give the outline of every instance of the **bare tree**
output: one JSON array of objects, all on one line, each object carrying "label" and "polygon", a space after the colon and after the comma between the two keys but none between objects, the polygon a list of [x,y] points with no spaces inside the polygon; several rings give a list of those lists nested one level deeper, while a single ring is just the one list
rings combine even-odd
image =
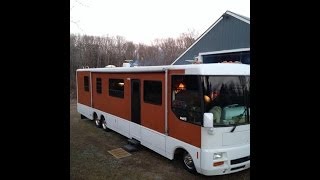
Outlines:
[{"label": "bare tree", "polygon": [[79,26],[80,20],[77,19],[72,16],[72,11],[78,7],[85,7],[89,8],[90,7],[89,2],[82,0],[71,0],[70,3],[70,24],[74,24],[82,33],[84,33],[83,29]]},{"label": "bare tree", "polygon": [[139,65],[161,65],[170,64],[184,51],[195,41],[195,33],[193,32],[183,33],[177,38],[155,39],[150,46],[141,43],[135,44],[121,36],[110,37],[108,35],[104,37],[70,34],[70,85],[71,97],[74,98],[76,94],[75,91],[76,84],[75,83],[75,75],[76,69],[88,66],[91,67],[103,67],[107,65],[111,65],[121,66],[125,59],[132,59],[138,61]]}]

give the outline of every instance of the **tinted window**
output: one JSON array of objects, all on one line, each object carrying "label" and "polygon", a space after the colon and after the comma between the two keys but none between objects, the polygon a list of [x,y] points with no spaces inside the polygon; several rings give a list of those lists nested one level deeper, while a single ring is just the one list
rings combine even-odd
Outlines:
[{"label": "tinted window", "polygon": [[102,87],[101,78],[97,78],[96,81],[96,89],[97,93],[101,94],[102,92]]},{"label": "tinted window", "polygon": [[89,91],[89,77],[88,76],[84,76],[84,89],[85,91]]},{"label": "tinted window", "polygon": [[109,95],[112,96],[122,98],[124,98],[124,80],[122,79],[109,79]]},{"label": "tinted window", "polygon": [[144,102],[150,103],[152,104],[161,105],[162,103],[162,85],[161,81],[144,81]]},{"label": "tinted window", "polygon": [[202,102],[199,84],[200,77],[199,76],[191,75],[187,75],[185,76],[172,76],[172,110],[178,119],[192,123],[200,125],[202,124],[202,116],[203,118],[201,107],[201,100]]}]

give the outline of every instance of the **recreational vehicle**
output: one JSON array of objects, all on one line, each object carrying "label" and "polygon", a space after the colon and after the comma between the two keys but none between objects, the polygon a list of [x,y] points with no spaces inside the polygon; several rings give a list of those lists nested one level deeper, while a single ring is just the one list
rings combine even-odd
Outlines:
[{"label": "recreational vehicle", "polygon": [[107,130],[112,130],[131,139],[171,160],[180,156],[185,169],[191,172],[207,175],[219,175],[233,173],[250,168],[250,65],[231,63],[214,63],[212,64],[203,64],[133,67],[89,68],[76,70],[77,90],[77,110],[83,118],[94,120],[97,127]]}]

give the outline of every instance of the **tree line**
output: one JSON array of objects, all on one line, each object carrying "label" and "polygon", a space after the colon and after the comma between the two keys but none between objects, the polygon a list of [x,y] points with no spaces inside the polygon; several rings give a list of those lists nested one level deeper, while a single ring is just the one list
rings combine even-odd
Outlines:
[{"label": "tree line", "polygon": [[194,42],[198,35],[193,31],[189,31],[188,33],[182,33],[178,38],[173,38],[155,39],[150,45],[142,44],[143,43],[136,44],[130,41],[127,41],[123,36],[103,36],[105,37],[73,34],[70,34],[70,86],[71,98],[75,98],[76,94],[75,90],[76,88],[76,82],[75,77],[76,73],[76,69],[86,67],[104,67],[108,65],[122,66],[123,60],[134,60],[139,66],[162,65],[169,65]]}]

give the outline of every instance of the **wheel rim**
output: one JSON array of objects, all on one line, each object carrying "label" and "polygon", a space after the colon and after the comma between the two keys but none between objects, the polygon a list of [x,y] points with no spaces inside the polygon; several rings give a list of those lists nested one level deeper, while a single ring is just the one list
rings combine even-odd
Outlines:
[{"label": "wheel rim", "polygon": [[100,123],[99,119],[96,119],[95,122],[98,127]]},{"label": "wheel rim", "polygon": [[189,169],[193,169],[193,162],[192,158],[188,152],[187,155],[184,156],[184,162],[185,166]]},{"label": "wheel rim", "polygon": [[104,121],[103,119],[102,124],[103,129],[107,129],[107,124],[105,119]]}]

